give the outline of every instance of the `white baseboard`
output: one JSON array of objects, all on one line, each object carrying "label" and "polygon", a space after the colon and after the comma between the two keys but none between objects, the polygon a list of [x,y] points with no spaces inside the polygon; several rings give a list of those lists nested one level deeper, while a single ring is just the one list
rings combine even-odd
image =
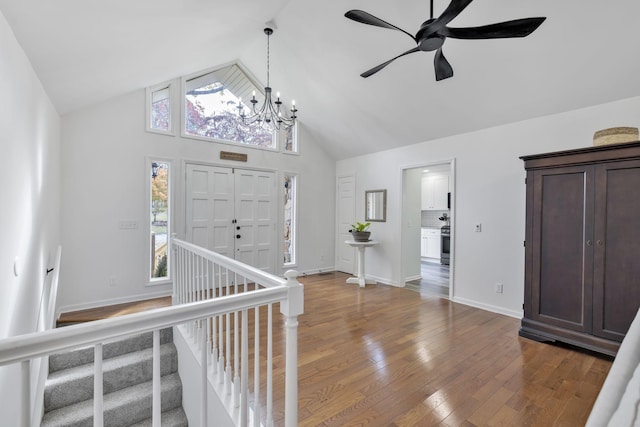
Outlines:
[{"label": "white baseboard", "polygon": [[374,280],[379,283],[396,287],[401,287],[399,283],[393,281],[386,278],[379,277],[368,274],[366,274],[366,278]]},{"label": "white baseboard", "polygon": [[108,306],[119,304],[145,300],[168,296],[172,296],[172,290],[163,290],[147,293],[123,297],[90,302],[87,303],[75,304],[59,307],[56,313],[56,319],[59,319],[61,313],[62,313]]},{"label": "white baseboard", "polygon": [[410,281],[419,280],[423,277],[421,275],[417,275],[415,276],[411,276],[404,279],[405,283]]},{"label": "white baseboard", "polygon": [[324,273],[337,271],[336,270],[334,266],[328,266],[326,267],[322,267],[315,269],[311,269],[303,271],[299,271],[300,275],[300,277],[308,275],[310,275]]},{"label": "white baseboard", "polygon": [[454,297],[451,301],[462,304],[481,309],[495,313],[500,314],[519,319],[522,319],[523,315],[524,315],[523,311],[515,311],[504,309],[504,308],[482,303],[476,301],[470,300],[464,298]]}]

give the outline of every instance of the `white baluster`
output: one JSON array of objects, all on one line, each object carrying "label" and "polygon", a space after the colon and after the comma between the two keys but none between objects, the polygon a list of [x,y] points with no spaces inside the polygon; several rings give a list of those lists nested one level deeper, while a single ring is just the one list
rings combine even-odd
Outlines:
[{"label": "white baluster", "polygon": [[22,411],[21,415],[22,427],[31,427],[31,376],[30,372],[31,368],[31,364],[30,360],[26,360],[21,363],[21,379],[22,384],[21,407]]},{"label": "white baluster", "polygon": [[267,336],[267,391],[266,389],[267,397],[266,407],[267,405],[266,423],[267,427],[273,427],[273,343],[272,332],[273,318],[272,313],[273,304],[268,304]]},{"label": "white baluster", "polygon": [[[240,326],[238,322],[238,313],[237,311],[233,313],[234,321],[234,341],[233,339],[234,346],[234,350],[233,373],[234,373],[233,380],[234,406],[239,408],[240,402],[239,398],[240,390],[239,373],[240,368],[239,359],[240,352],[239,337],[239,330]],[[230,341],[230,338],[227,339]]]},{"label": "white baluster", "polygon": [[152,394],[152,427],[161,427],[161,370],[160,347],[160,330],[153,330],[153,359]]},{"label": "white baluster", "polygon": [[[227,313],[226,321],[225,330],[225,344],[226,356],[225,379],[225,394],[230,395],[232,391],[231,386],[232,371],[231,360],[231,315]],[[236,328],[237,322],[237,315],[235,315],[234,329]],[[235,363],[234,366],[235,369]]]},{"label": "white baluster", "polygon": [[206,332],[206,328],[202,327],[204,320],[200,320],[201,341],[202,339],[201,348],[201,415],[200,413],[201,421],[201,426],[204,427],[208,426],[207,413],[207,365]]},{"label": "white baluster", "polygon": [[240,423],[241,427],[246,427],[248,422],[248,332],[248,310],[244,309],[242,312],[242,348],[241,383],[241,392],[240,399],[241,397],[240,410]]},{"label": "white baluster", "polygon": [[260,425],[260,370],[260,336],[259,311],[260,307],[259,306],[255,308],[254,328],[254,401],[254,426],[259,427]]},{"label": "white baluster", "polygon": [[94,400],[93,427],[103,427],[103,372],[102,368],[103,354],[103,350],[102,343],[97,343],[94,348]]}]

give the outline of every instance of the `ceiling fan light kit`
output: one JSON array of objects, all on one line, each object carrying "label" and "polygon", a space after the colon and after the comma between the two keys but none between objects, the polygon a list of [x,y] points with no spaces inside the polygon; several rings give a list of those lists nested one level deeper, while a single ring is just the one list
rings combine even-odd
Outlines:
[{"label": "ceiling fan light kit", "polygon": [[472,40],[502,38],[526,37],[538,28],[546,18],[542,17],[524,18],[481,26],[461,28],[448,27],[447,25],[455,18],[470,4],[473,0],[452,0],[442,14],[437,18],[433,18],[433,0],[431,0],[431,17],[421,25],[415,36],[408,32],[394,25],[361,10],[350,10],[344,14],[349,19],[361,23],[399,31],[410,36],[417,46],[383,63],[364,72],[361,76],[366,78],[376,73],[397,59],[408,54],[420,51],[430,52],[435,50],[434,62],[435,76],[437,81],[453,77],[453,68],[442,53],[442,47],[447,37],[451,38]]}]

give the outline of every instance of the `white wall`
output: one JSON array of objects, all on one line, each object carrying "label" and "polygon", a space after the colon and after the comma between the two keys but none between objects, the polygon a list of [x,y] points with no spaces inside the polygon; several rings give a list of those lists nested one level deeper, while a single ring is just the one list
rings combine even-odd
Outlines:
[{"label": "white wall", "polygon": [[[375,224],[372,237],[382,242],[367,253],[367,272],[397,286],[402,281],[400,232],[402,221],[401,179],[402,168],[456,158],[455,189],[452,190],[457,214],[452,225],[454,250],[454,300],[498,312],[518,317],[522,316],[524,263],[525,192],[523,163],[518,156],[592,145],[593,134],[596,130],[617,126],[638,126],[640,121],[640,98],[637,97],[594,107],[422,143],[369,155],[338,161],[336,169],[337,174],[357,173],[356,193],[360,199],[356,201],[358,218],[364,217],[362,198],[367,188],[388,188],[388,222]],[[504,284],[504,294],[494,292],[496,281]],[[475,223],[482,223],[482,233],[474,233]]]},{"label": "white wall", "polygon": [[[0,13],[0,104],[0,152],[3,160],[0,169],[0,178],[2,206],[0,210],[0,299],[0,339],[12,336],[35,331],[41,294],[45,279],[46,268],[53,265],[56,248],[60,243],[60,120],[23,50],[17,42],[4,16]],[[0,367],[0,410],[3,425],[19,425],[19,394],[11,384],[18,384],[19,366]],[[14,275],[14,257],[19,259],[19,276]]]},{"label": "white wall", "polygon": [[[303,122],[299,132],[300,156],[145,132],[145,93],[142,89],[108,101],[64,116],[62,130],[63,141],[62,178],[64,204],[62,208],[65,256],[63,260],[59,305],[63,310],[74,309],[151,297],[170,292],[170,286],[145,286],[147,274],[146,253],[147,236],[145,226],[145,156],[173,159],[174,231],[184,238],[183,173],[179,172],[185,159],[233,167],[265,169],[299,173],[298,190],[298,271],[309,271],[332,268],[334,257],[333,239],[335,203],[335,161],[307,134]],[[220,150],[248,153],[247,163],[218,160]],[[122,220],[138,221],[138,230],[120,230],[117,223]],[[109,286],[109,279],[115,276],[115,286]],[[174,112],[179,111],[180,99],[174,105]],[[181,87],[177,79],[174,87]]]}]

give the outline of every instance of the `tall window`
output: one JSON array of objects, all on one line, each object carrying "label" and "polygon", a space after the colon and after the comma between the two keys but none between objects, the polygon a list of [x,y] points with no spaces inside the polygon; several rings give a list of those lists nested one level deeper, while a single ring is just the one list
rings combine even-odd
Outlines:
[{"label": "tall window", "polygon": [[296,239],[296,175],[285,174],[284,179],[284,255],[284,265],[290,265],[296,263],[295,255]]},{"label": "tall window", "polygon": [[150,220],[150,278],[152,282],[169,278],[170,253],[169,249],[170,215],[170,192],[169,179],[170,167],[169,163],[161,161],[151,161],[150,206],[149,204]]},{"label": "tall window", "polygon": [[286,153],[298,153],[298,140],[297,136],[298,132],[298,123],[293,126],[282,130],[283,138],[283,151]]},{"label": "tall window", "polygon": [[256,122],[250,125],[245,125],[238,113],[238,106],[242,105],[245,111],[249,111],[250,100],[254,93],[260,94],[260,90],[254,85],[240,68],[236,64],[185,80],[185,135],[207,138],[272,149],[276,149],[276,141],[274,129],[270,124]]},{"label": "tall window", "polygon": [[172,131],[171,122],[171,88],[169,84],[153,88],[147,89],[148,118],[147,129],[153,131],[165,132],[169,133]]}]

